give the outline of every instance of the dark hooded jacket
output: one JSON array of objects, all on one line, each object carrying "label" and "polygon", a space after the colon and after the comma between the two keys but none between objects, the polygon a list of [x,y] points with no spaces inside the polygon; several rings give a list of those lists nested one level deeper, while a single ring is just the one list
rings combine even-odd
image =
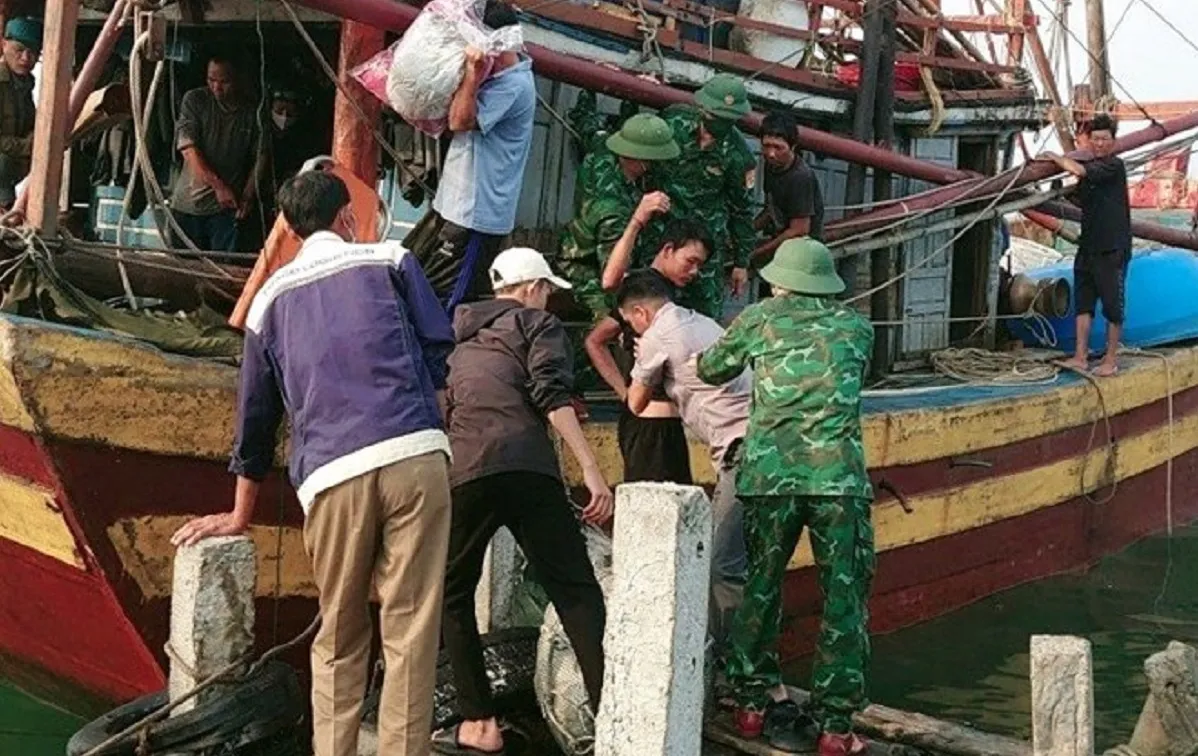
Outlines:
[{"label": "dark hooded jacket", "polygon": [[453,457],[451,484],[456,486],[491,474],[520,471],[538,473],[561,479],[558,462],[548,427],[547,413],[569,405],[573,380],[572,353],[564,326],[558,318],[541,310],[526,308],[511,299],[498,298],[457,307],[453,323],[456,346],[449,359],[448,398],[449,406],[448,425]]}]

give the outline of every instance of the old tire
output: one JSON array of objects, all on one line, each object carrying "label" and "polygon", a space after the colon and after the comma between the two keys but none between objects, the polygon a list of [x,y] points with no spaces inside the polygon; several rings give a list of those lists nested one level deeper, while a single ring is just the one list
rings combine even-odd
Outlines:
[{"label": "old tire", "polygon": [[[150,753],[189,754],[222,745],[229,754],[240,753],[259,743],[277,741],[301,723],[306,708],[295,671],[283,662],[271,661],[253,676],[237,681],[230,691],[187,712],[153,725],[145,738]],[[68,741],[67,756],[82,756],[133,724],[147,717],[166,703],[168,694],[164,691],[137,699],[106,714],[84,726]],[[103,749],[97,756],[134,756],[139,740],[138,735],[131,735]]]}]

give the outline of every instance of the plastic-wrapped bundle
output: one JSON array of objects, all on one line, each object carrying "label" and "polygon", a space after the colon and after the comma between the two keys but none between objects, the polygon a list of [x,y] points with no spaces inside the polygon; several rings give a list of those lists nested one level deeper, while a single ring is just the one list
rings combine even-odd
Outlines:
[{"label": "plastic-wrapped bundle", "polygon": [[450,102],[463,77],[466,47],[470,46],[481,50],[489,64],[499,53],[520,50],[524,44],[518,24],[495,30],[488,29],[481,20],[484,6],[481,0],[431,0],[394,48],[386,86],[388,104],[405,120],[422,131],[436,137],[446,129]]},{"label": "plastic-wrapped bundle", "polygon": [[[589,698],[575,654],[554,607],[550,605],[546,611],[538,645],[534,684],[543,716],[554,738],[567,756],[583,756],[593,753],[594,739],[594,718],[589,707]],[[588,551],[596,576],[605,597],[610,595],[612,576],[612,544],[610,538],[589,527],[583,529]]]}]

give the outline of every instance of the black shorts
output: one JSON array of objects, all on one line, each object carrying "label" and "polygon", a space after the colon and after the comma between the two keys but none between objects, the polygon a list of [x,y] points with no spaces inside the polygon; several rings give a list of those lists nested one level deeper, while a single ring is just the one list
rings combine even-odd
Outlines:
[{"label": "black shorts", "polygon": [[624,464],[624,482],[648,481],[655,482],[670,482],[686,485],[693,484],[689,461],[689,450],[681,418],[640,418],[625,409],[620,414],[617,428],[619,445]]},{"label": "black shorts", "polygon": [[1125,313],[1125,286],[1128,267],[1131,257],[1130,249],[1097,253],[1079,252],[1074,259],[1074,278],[1076,313],[1094,315],[1096,302],[1101,302],[1103,315],[1110,324],[1119,325],[1123,324]]}]

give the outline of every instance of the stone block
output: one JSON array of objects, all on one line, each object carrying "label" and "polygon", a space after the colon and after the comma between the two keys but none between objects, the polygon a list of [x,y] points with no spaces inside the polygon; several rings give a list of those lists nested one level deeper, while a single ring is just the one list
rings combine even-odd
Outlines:
[{"label": "stone block", "polygon": [[[254,639],[256,564],[254,542],[247,535],[206,539],[193,546],[180,546],[175,557],[171,608],[169,693],[172,701],[186,694],[199,682],[246,655],[252,649]],[[222,695],[221,686],[215,686],[175,710],[176,714],[190,710],[199,703]]]},{"label": "stone block", "polygon": [[1088,640],[1072,636],[1033,635],[1031,639],[1031,677],[1034,756],[1094,756],[1094,706],[1091,646]]},{"label": "stone block", "polygon": [[712,528],[711,505],[701,488],[657,483],[622,484],[617,490],[612,584],[609,596],[605,640],[606,665],[602,704],[596,726],[596,756],[696,756],[701,751],[704,690],[704,661],[707,626]]}]

